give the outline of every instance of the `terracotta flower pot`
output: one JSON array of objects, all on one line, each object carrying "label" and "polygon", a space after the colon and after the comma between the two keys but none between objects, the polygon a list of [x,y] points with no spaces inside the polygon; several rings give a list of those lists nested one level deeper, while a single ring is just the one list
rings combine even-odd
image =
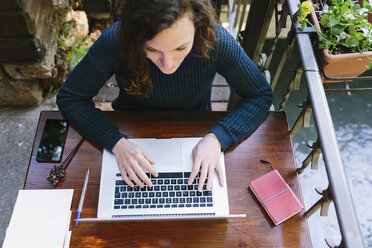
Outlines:
[{"label": "terracotta flower pot", "polygon": [[[369,59],[360,53],[351,53],[339,54],[335,55],[329,53],[328,49],[320,49],[320,54],[322,58],[322,63],[324,74],[328,77],[335,78],[354,77],[358,76],[367,70],[366,66],[370,63]],[[321,30],[319,22],[315,13],[311,11],[310,16],[311,20],[315,27],[319,30]],[[324,78],[323,82],[334,82],[345,81],[343,80],[328,80],[322,76]],[[372,51],[363,53],[372,58]],[[312,4],[310,0],[307,1]]]}]

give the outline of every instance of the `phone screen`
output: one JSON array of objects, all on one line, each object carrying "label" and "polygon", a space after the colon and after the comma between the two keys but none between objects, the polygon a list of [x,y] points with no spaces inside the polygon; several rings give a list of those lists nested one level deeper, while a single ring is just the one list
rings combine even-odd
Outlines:
[{"label": "phone screen", "polygon": [[40,142],[36,159],[39,162],[60,162],[67,134],[68,126],[68,122],[65,120],[47,119],[45,124]]}]

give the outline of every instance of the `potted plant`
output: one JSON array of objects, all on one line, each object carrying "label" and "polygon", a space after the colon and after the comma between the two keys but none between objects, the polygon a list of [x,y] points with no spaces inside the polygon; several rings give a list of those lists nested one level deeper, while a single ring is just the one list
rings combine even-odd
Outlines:
[{"label": "potted plant", "polygon": [[[322,0],[313,0],[314,2],[307,0],[300,5],[297,13],[297,17],[303,28],[308,24],[314,28],[319,38],[317,43],[321,50],[323,71],[326,76],[332,78],[355,77],[372,68],[372,24],[368,22],[368,14],[371,13],[372,4],[364,0],[363,7],[351,0]],[[310,13],[310,21],[305,17]]]}]

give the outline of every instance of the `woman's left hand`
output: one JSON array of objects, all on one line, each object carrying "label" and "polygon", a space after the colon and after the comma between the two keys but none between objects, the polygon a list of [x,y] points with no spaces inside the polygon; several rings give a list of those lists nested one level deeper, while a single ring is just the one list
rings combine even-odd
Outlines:
[{"label": "woman's left hand", "polygon": [[203,185],[207,177],[207,190],[211,189],[213,183],[214,171],[216,171],[218,175],[220,184],[222,187],[224,184],[224,180],[223,173],[221,169],[220,161],[221,153],[221,145],[217,137],[213,133],[209,133],[201,140],[198,143],[193,150],[193,158],[194,160],[193,165],[193,169],[188,180],[188,184],[191,185],[196,177],[200,169],[200,174],[198,188],[199,193],[203,190]]}]

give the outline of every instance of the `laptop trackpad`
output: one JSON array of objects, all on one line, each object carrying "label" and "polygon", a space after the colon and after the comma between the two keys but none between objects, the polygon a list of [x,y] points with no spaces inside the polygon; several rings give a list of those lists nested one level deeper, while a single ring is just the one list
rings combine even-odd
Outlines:
[{"label": "laptop trackpad", "polygon": [[132,139],[131,141],[135,143],[144,149],[155,162],[154,167],[158,172],[169,171],[167,172],[181,171],[183,170],[182,165],[182,148],[180,142],[171,142],[164,140],[139,140]]}]

